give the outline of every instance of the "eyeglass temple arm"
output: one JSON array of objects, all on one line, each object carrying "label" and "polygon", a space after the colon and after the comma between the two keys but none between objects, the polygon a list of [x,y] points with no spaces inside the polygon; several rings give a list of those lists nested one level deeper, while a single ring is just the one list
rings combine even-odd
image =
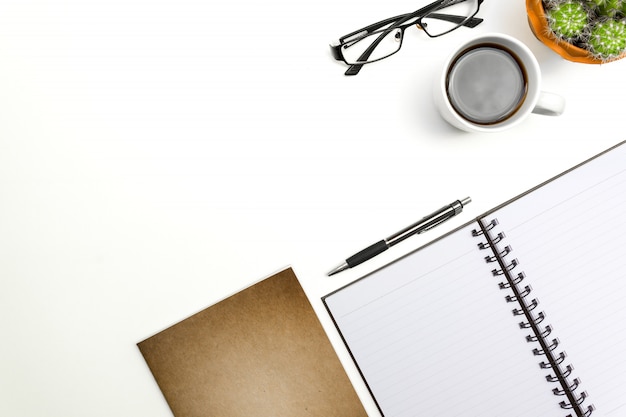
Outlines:
[{"label": "eyeglass temple arm", "polygon": [[354,37],[358,35],[364,36],[369,34],[383,27],[400,20],[405,18],[410,14],[405,14],[393,17],[377,22],[341,37],[339,40],[340,43],[344,42],[348,39]]}]

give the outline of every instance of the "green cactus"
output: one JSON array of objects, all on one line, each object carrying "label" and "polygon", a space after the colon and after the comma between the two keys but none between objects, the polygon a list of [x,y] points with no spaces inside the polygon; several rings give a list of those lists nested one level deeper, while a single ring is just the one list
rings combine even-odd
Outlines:
[{"label": "green cactus", "polygon": [[618,57],[626,51],[626,21],[609,19],[595,24],[590,28],[587,43],[589,51],[596,57],[603,60],[609,60]]},{"label": "green cactus", "polygon": [[587,0],[587,3],[591,10],[598,16],[604,16],[612,18],[616,18],[623,17],[626,9],[626,1],[622,0]]},{"label": "green cactus", "polygon": [[571,0],[552,2],[546,4],[546,15],[550,29],[559,38],[571,42],[581,37],[588,27],[589,23],[589,12],[582,2]]}]

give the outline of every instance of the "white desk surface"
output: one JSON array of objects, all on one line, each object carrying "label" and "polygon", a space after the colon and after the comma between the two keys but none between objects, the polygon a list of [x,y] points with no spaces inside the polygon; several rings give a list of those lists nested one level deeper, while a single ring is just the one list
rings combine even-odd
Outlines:
[{"label": "white desk surface", "polygon": [[[328,41],[378,20],[417,9],[423,3],[401,0],[392,3],[339,0],[306,3],[273,1],[111,0],[40,1],[2,1],[0,15],[0,415],[16,417],[167,416],[172,415],[135,344],[259,279],[291,264],[314,305],[371,416],[378,415],[324,310],[320,297],[624,139],[623,133],[626,60],[596,67],[564,61],[536,40],[527,25],[524,1],[485,0],[478,15],[486,21],[475,29],[461,29],[435,40],[409,28],[401,53],[365,68],[357,77],[344,77],[345,65],[330,58]],[[431,88],[442,60],[467,36],[499,31],[522,39],[536,55],[544,73],[544,90],[564,95],[568,105],[562,117],[531,116],[523,125],[499,134],[466,134],[447,126],[432,107]],[[364,265],[330,278],[325,273],[352,253],[400,229],[440,206],[468,195],[474,199],[462,215],[431,232],[413,237]]]}]

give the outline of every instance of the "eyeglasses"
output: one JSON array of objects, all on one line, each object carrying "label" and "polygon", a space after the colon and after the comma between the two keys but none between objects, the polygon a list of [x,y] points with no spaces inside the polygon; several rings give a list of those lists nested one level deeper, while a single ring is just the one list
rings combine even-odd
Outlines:
[{"label": "eyeglasses", "polygon": [[438,0],[414,12],[401,15],[378,22],[343,36],[337,42],[330,45],[332,55],[337,60],[344,61],[349,67],[344,75],[354,75],[358,74],[363,65],[382,60],[394,54],[400,50],[404,36],[404,31],[414,24],[432,38],[446,34],[462,26],[474,28],[484,20],[474,17],[478,12],[480,4],[485,0]]}]

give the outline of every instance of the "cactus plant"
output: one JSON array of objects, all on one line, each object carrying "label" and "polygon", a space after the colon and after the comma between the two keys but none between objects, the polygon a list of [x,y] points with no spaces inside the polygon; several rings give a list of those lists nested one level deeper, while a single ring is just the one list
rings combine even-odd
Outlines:
[{"label": "cactus plant", "polygon": [[611,18],[622,17],[624,16],[624,6],[626,6],[626,2],[623,0],[587,0],[587,3],[591,10],[599,16],[606,16]]},{"label": "cactus plant", "polygon": [[612,59],[618,57],[626,51],[626,23],[625,19],[619,20],[608,19],[608,20],[596,23],[591,30],[587,41],[586,42],[591,53],[601,59]]},{"label": "cactus plant", "polygon": [[626,0],[543,0],[544,9],[550,30],[556,38],[584,49],[588,51],[591,56],[603,61],[609,61],[623,56],[626,52]]},{"label": "cactus plant", "polygon": [[586,6],[579,2],[568,0],[569,1],[551,3],[549,8],[546,12],[546,16],[549,22],[549,26],[555,35],[559,38],[570,42],[578,40],[586,31],[589,25],[589,11]]}]

